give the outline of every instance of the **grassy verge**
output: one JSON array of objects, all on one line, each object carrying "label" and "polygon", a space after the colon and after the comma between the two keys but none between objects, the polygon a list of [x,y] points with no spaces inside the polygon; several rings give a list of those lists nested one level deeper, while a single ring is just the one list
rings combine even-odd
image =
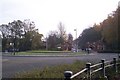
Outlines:
[{"label": "grassy verge", "polygon": [[[120,80],[120,64],[117,66],[117,74],[115,71],[114,67],[108,68],[107,71],[106,75],[107,75],[109,80]],[[119,60],[118,63],[120,63],[120,62]]]},{"label": "grassy verge", "polygon": [[[35,69],[28,72],[24,72],[18,73],[15,75],[15,78],[58,78],[63,79],[64,77],[64,71],[65,71],[69,70],[73,72],[73,74],[77,73],[78,72],[84,68],[85,68],[85,64],[87,63],[84,62],[77,61],[72,64],[65,64],[52,67],[46,67],[43,69]],[[115,73],[113,67],[107,68],[106,71],[106,75],[108,79],[109,80],[119,80],[120,78],[120,64],[118,67],[118,73]],[[92,76],[92,80],[97,80],[95,79],[100,80],[107,80],[101,77],[101,72],[97,72],[93,75]],[[85,75],[87,74],[85,73],[83,73],[83,74],[72,80],[77,80],[79,78],[80,79],[84,77],[82,76],[87,77]]]},{"label": "grassy verge", "polygon": [[[113,66],[111,67],[106,68],[105,71],[105,73],[106,71],[105,76],[108,78],[106,79],[101,76],[103,73],[100,72],[102,71],[99,71],[93,74],[95,75],[92,75],[92,80],[97,80],[95,79],[100,80],[120,80],[120,64],[119,66],[118,64],[117,69],[118,72],[116,74],[114,67]],[[118,63],[120,63],[119,60]]]},{"label": "grassy verge", "polygon": [[64,51],[44,51],[34,50],[36,51],[32,51],[20,52],[16,52],[16,55],[64,55],[62,54],[67,55],[75,55],[84,54],[86,52],[78,52]]},{"label": "grassy verge", "polygon": [[73,71],[73,75],[74,74],[79,71],[83,69],[85,67],[85,63],[83,62],[77,61],[72,64],[68,64],[60,65],[52,67],[45,67],[45,68],[41,70],[42,69],[35,69],[31,71],[27,72],[25,72],[17,73],[15,76],[15,78],[64,78],[64,71],[68,70]]}]

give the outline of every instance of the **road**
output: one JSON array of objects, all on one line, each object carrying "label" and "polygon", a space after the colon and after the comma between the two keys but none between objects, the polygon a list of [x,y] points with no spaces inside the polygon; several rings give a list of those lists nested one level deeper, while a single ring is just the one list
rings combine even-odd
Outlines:
[{"label": "road", "polygon": [[110,53],[102,54],[104,53],[97,54],[99,53],[93,53],[95,54],[90,54],[75,56],[62,56],[58,57],[57,55],[57,57],[55,56],[51,57],[53,56],[3,56],[2,59],[3,60],[2,63],[2,76],[5,78],[13,78],[13,75],[19,72],[27,71],[37,68],[41,68],[41,69],[47,66],[52,66],[62,64],[70,64],[77,60],[89,62],[100,62],[101,59],[111,60],[112,59],[115,57],[117,57],[117,54]]}]

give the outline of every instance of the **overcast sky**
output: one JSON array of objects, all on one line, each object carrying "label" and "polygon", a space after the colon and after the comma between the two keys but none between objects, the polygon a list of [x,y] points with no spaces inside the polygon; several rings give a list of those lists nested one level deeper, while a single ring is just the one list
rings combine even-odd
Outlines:
[{"label": "overcast sky", "polygon": [[47,36],[48,32],[52,30],[57,30],[59,22],[62,22],[64,25],[67,32],[68,33],[72,33],[74,37],[75,36],[75,32],[74,29],[77,28],[78,37],[84,29],[89,27],[93,25],[94,23],[98,23],[103,21],[103,20],[107,18],[108,14],[112,12],[113,11],[115,11],[118,5],[118,1],[120,0],[0,0],[0,24],[8,24],[6,23],[11,22],[14,20],[19,20],[23,21],[25,19],[30,19],[30,20],[35,22],[36,26],[39,30],[40,33],[44,34],[44,36]]}]

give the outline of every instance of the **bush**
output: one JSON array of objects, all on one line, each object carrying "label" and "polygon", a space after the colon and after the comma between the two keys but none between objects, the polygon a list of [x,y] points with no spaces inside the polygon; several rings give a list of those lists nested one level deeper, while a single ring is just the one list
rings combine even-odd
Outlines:
[{"label": "bush", "polygon": [[99,53],[120,53],[120,50],[102,50],[100,51],[96,51]]}]

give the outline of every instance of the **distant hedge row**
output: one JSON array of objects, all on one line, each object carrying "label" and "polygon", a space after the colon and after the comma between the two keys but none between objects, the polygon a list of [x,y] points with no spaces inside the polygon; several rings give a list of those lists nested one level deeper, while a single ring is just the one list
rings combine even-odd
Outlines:
[{"label": "distant hedge row", "polygon": [[96,51],[99,53],[120,53],[120,50],[103,50],[101,51]]}]

